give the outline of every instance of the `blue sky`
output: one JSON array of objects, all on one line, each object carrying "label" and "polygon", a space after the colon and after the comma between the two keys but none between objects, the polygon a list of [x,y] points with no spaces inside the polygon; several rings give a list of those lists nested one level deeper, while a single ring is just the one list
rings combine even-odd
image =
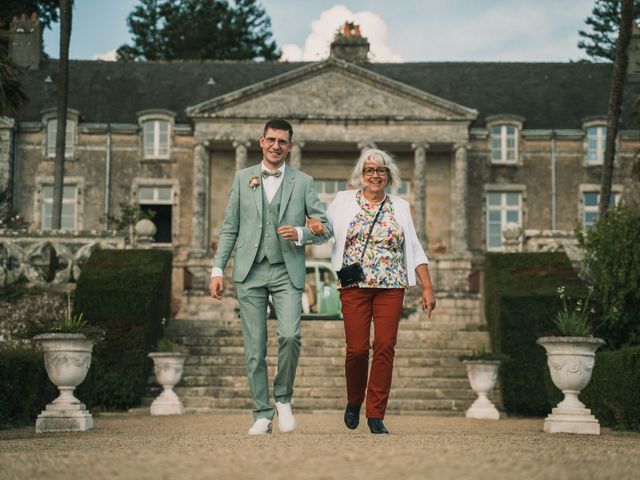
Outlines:
[{"label": "blue sky", "polygon": [[[263,0],[262,4],[271,18],[275,38],[288,60],[311,60],[325,57],[329,42],[337,28],[347,19],[361,24],[363,35],[369,38],[374,61],[565,61],[576,60],[586,57],[577,47],[578,30],[585,28],[584,20],[590,13],[595,0],[406,0],[400,1],[378,0],[352,0],[343,2],[320,0]],[[137,0],[77,0],[74,14],[70,54],[73,59],[111,58],[116,48],[131,40],[125,19],[136,4]],[[57,24],[53,29],[45,32],[45,49],[50,56],[57,57],[59,38]]]}]

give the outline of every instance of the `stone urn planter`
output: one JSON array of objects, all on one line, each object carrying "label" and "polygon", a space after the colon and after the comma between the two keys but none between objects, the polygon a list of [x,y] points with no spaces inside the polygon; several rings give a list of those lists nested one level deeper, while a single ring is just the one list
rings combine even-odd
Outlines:
[{"label": "stone urn planter", "polygon": [[183,372],[184,362],[188,354],[180,352],[152,352],[147,355],[154,361],[154,370],[157,381],[163,388],[162,393],[151,403],[150,412],[151,415],[169,415],[184,414],[184,409],[183,404],[172,388],[179,382]]},{"label": "stone urn planter", "polygon": [[488,397],[488,393],[494,388],[497,380],[498,370],[501,362],[498,360],[463,360],[462,363],[466,366],[468,378],[472,389],[478,396],[477,398],[465,414],[466,418],[489,419],[499,419],[500,415],[495,406]]},{"label": "stone urn planter", "polygon": [[600,426],[598,421],[578,398],[579,394],[588,384],[591,378],[594,364],[596,350],[605,343],[603,339],[591,337],[554,336],[538,338],[537,343],[545,348],[547,355],[547,362],[554,385],[563,392],[564,398],[552,411],[544,421],[544,431],[550,433],[563,432],[567,433],[600,434]]},{"label": "stone urn planter", "polygon": [[32,338],[40,344],[44,354],[44,362],[49,379],[59,388],[60,394],[56,399],[49,403],[37,418],[36,423],[36,432],[87,431],[93,427],[93,419],[86,406],[77,399],[73,393],[76,387],[84,381],[91,363],[91,355],[94,342],[83,334],[75,333],[43,333]]}]

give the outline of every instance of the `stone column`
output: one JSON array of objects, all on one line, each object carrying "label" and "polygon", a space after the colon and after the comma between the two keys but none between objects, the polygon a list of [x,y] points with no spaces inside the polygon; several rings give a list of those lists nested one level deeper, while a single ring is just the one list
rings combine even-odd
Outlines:
[{"label": "stone column", "polygon": [[236,171],[246,168],[247,164],[248,153],[248,149],[250,145],[250,142],[245,140],[237,140],[232,143],[236,151],[235,154],[235,165]]},{"label": "stone column", "polygon": [[467,216],[468,184],[468,174],[467,151],[468,146],[465,144],[456,144],[454,147],[454,165],[451,186],[451,211],[450,234],[450,253],[463,253],[468,251],[468,220]]},{"label": "stone column", "polygon": [[297,170],[301,170],[302,160],[302,149],[306,143],[303,142],[298,142],[293,144],[290,154],[289,165],[293,168]]},{"label": "stone column", "polygon": [[418,237],[424,248],[428,251],[428,242],[426,228],[426,214],[427,210],[426,193],[426,151],[429,145],[425,143],[411,145],[414,151],[414,182],[415,220],[415,226]]},{"label": "stone column", "polygon": [[[11,157],[12,149],[15,148],[12,144],[13,138],[13,129],[15,124],[14,120],[0,117],[0,191],[4,191],[10,196],[6,199],[9,201],[9,197],[13,196],[11,181],[12,176],[11,167]],[[0,205],[0,209],[4,206]]]},{"label": "stone column", "polygon": [[207,223],[206,214],[207,210],[206,206],[207,196],[208,174],[208,142],[197,142],[194,146],[193,177],[193,196],[192,229],[191,254],[195,256],[203,256],[207,253],[206,238],[206,227]]}]

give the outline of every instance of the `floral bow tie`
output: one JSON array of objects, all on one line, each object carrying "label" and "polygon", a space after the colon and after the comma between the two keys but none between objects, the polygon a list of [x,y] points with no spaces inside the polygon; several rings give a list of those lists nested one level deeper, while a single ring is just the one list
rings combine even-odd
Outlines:
[{"label": "floral bow tie", "polygon": [[266,170],[262,170],[262,176],[263,178],[267,178],[270,176],[274,176],[272,177],[279,178],[282,174],[283,173],[279,170],[271,171]]}]

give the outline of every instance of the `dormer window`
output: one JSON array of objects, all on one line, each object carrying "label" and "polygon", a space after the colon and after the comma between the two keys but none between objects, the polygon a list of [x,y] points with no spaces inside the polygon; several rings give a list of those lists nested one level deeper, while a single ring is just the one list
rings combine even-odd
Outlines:
[{"label": "dormer window", "polygon": [[169,138],[170,126],[169,122],[165,120],[149,120],[144,122],[143,130],[144,152],[144,158],[169,158],[170,141]]},{"label": "dormer window", "polygon": [[520,133],[524,119],[514,115],[496,115],[491,117],[487,118],[487,124],[489,131],[489,144],[491,163],[496,164],[517,164],[519,160],[519,141]]},{"label": "dormer window", "polygon": [[606,134],[607,130],[605,126],[595,126],[587,129],[587,163],[592,164],[603,164],[606,141]]},{"label": "dormer window", "polygon": [[492,162],[497,163],[515,163],[517,160],[517,130],[515,126],[502,124],[491,127],[491,148]]},{"label": "dormer window", "polygon": [[173,112],[165,111],[146,111],[144,112],[138,112],[139,118],[139,122],[142,128],[142,153],[144,159],[159,159],[166,160],[170,158],[171,148],[172,129],[175,115]]},{"label": "dormer window", "polygon": [[[52,158],[56,156],[56,146],[57,126],[58,122],[56,118],[50,118],[47,122],[47,143],[46,147],[47,157]],[[67,119],[66,124],[65,151],[65,157],[72,157],[74,152],[75,134],[75,130],[76,122],[71,119]]]}]

